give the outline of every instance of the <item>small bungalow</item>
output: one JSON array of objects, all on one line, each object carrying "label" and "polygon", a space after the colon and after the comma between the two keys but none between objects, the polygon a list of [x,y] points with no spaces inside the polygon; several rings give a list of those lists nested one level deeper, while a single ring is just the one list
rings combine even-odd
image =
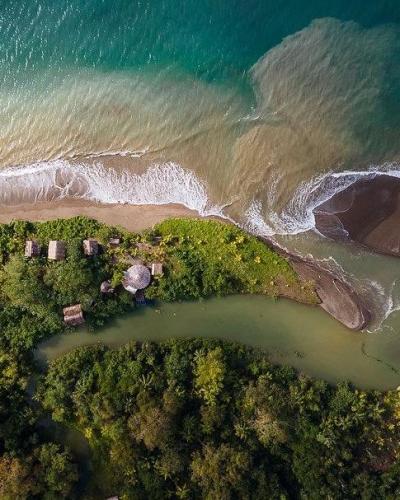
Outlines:
[{"label": "small bungalow", "polygon": [[131,258],[130,263],[131,261],[132,266],[135,265],[144,265],[144,264],[143,260],[139,259],[137,259]]},{"label": "small bungalow", "polygon": [[66,325],[73,326],[77,326],[82,324],[85,322],[82,309],[81,304],[77,304],[72,306],[66,307],[63,310],[64,318],[64,322]]},{"label": "small bungalow", "polygon": [[49,242],[48,251],[48,259],[53,260],[59,261],[65,259],[66,247],[64,242],[59,240],[52,240]]},{"label": "small bungalow", "polygon": [[27,240],[25,246],[25,257],[32,257],[39,256],[40,254],[40,248],[39,244],[35,241],[31,240]]},{"label": "small bungalow", "polygon": [[110,280],[106,280],[101,283],[100,291],[104,294],[110,294],[114,292],[114,288],[111,286],[111,282]]},{"label": "small bungalow", "polygon": [[84,254],[87,256],[93,256],[98,254],[98,250],[99,246],[97,240],[93,239],[87,239],[83,241],[83,246]]},{"label": "small bungalow", "polygon": [[124,288],[130,293],[135,294],[137,290],[141,290],[145,288],[150,284],[151,278],[150,270],[142,264],[135,264],[128,269],[124,274],[124,278],[122,283]]},{"label": "small bungalow", "polygon": [[109,241],[109,245],[114,248],[119,246],[121,242],[120,238],[110,238]]},{"label": "small bungalow", "polygon": [[140,251],[147,252],[151,252],[155,249],[154,248],[151,244],[144,242],[139,242],[137,243],[136,244],[136,248]]},{"label": "small bungalow", "polygon": [[155,262],[151,264],[151,272],[152,276],[159,276],[163,275],[163,267],[162,263],[158,262]]},{"label": "small bungalow", "polygon": [[160,236],[155,236],[153,239],[153,244],[154,246],[158,246],[162,241],[162,237]]},{"label": "small bungalow", "polygon": [[144,306],[148,304],[147,303],[145,295],[144,290],[137,290],[137,292],[135,294],[135,299],[136,305],[140,306]]}]

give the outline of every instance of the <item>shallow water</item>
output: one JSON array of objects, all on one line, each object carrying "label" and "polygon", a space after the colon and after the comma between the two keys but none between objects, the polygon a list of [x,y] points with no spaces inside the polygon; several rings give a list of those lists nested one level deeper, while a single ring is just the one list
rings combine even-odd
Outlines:
[{"label": "shallow water", "polygon": [[[376,319],[370,328],[389,336],[400,330],[400,316],[391,313],[400,307],[399,262],[352,247],[338,245],[313,232],[312,208],[328,196],[371,170],[400,176],[400,1],[377,2],[373,0],[234,0],[229,2],[158,0],[103,0],[95,3],[76,0],[4,0],[0,6],[0,204],[10,205],[72,197],[111,203],[150,204],[181,203],[203,214],[220,214],[257,233],[274,237],[290,250],[310,254],[349,279],[372,307]],[[326,325],[334,333],[337,327]]]},{"label": "shallow water", "polygon": [[94,344],[100,342],[114,348],[131,340],[143,341],[148,340],[161,341],[175,336],[182,337],[200,336],[225,339],[263,348],[269,353],[272,361],[293,366],[304,373],[335,383],[341,380],[349,380],[359,387],[384,389],[397,387],[400,383],[400,348],[397,341],[397,336],[389,333],[382,335],[352,332],[341,326],[319,309],[283,300],[276,301],[258,296],[234,296],[198,302],[174,304],[163,304],[159,307],[142,308],[96,333],[91,333],[83,330],[54,337],[39,346],[35,356],[41,361],[52,360],[78,346]]}]

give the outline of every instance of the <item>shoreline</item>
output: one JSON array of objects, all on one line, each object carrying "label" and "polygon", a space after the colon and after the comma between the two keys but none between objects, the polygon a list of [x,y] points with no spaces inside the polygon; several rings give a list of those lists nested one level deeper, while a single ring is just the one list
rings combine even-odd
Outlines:
[{"label": "shoreline", "polygon": [[[120,226],[132,232],[139,232],[149,228],[162,221],[169,218],[211,218],[227,223],[227,220],[216,216],[204,217],[197,212],[179,204],[153,205],[104,204],[73,199],[65,199],[52,202],[39,202],[33,205],[29,204],[14,206],[0,206],[0,223],[8,223],[12,220],[30,220],[36,222],[72,217],[81,215],[96,219],[108,225]],[[315,290],[320,300],[318,306],[351,330],[359,331],[365,328],[372,318],[367,306],[345,281],[322,267],[317,263],[286,251],[281,248],[268,238],[260,237],[263,242],[289,261],[301,279],[307,282],[312,281],[315,285]]]},{"label": "shoreline", "polygon": [[[179,204],[153,205],[104,204],[82,200],[72,199],[65,199],[51,202],[38,202],[34,204],[25,204],[13,206],[0,205],[0,223],[8,223],[12,220],[29,220],[35,222],[40,222],[54,219],[75,217],[81,215],[96,219],[106,224],[116,226],[121,226],[130,231],[135,232],[139,232],[147,229],[157,223],[169,218],[177,217],[194,218],[204,218],[197,212]],[[221,221],[225,219],[217,218]]]}]

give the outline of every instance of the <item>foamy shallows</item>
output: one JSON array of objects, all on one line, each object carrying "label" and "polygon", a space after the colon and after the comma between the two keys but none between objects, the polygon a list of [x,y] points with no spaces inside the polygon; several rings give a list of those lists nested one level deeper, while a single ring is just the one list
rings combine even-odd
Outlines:
[{"label": "foamy shallows", "polygon": [[176,203],[196,211],[202,216],[215,215],[222,216],[222,208],[209,203],[206,186],[192,171],[184,169],[179,165],[173,162],[152,165],[144,174],[137,174],[127,171],[120,172],[108,167],[99,162],[89,165],[82,163],[71,163],[65,160],[56,160],[49,162],[43,162],[26,166],[8,168],[0,171],[0,202],[9,205],[16,205],[24,203],[32,203],[40,201],[53,201],[68,198],[74,198],[108,204],[125,203],[135,205],[158,205]]},{"label": "foamy shallows", "polygon": [[[372,178],[379,175],[385,175],[400,178],[400,165],[396,163],[390,163],[379,166],[370,166],[366,171],[354,171],[332,172],[315,177],[300,184],[291,200],[289,200],[285,208],[279,213],[273,210],[273,203],[269,202],[266,209],[258,199],[252,202],[246,213],[245,228],[251,232],[265,236],[298,234],[311,230],[315,230],[315,224],[314,209],[331,198],[331,197],[347,188],[362,178]],[[269,199],[273,199],[273,191]]]}]

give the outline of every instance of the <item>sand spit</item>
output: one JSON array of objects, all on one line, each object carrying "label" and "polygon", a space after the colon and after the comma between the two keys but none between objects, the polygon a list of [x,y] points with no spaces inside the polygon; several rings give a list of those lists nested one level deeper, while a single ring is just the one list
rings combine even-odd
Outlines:
[{"label": "sand spit", "polygon": [[400,178],[393,177],[388,175],[372,175],[367,178],[360,179],[341,191],[335,194],[329,199],[314,209],[315,225],[319,232],[332,239],[357,242],[379,253],[395,256],[400,256]]},{"label": "sand spit", "polygon": [[[63,200],[49,203],[45,202],[12,207],[8,206],[0,206],[0,223],[6,223],[12,220],[24,220],[41,221],[72,217],[79,215],[89,216],[107,224],[121,226],[131,231],[140,231],[146,229],[163,220],[174,217],[185,217],[200,218],[198,213],[179,204],[157,205],[130,205],[126,204],[106,205],[78,200]],[[318,264],[288,253],[277,247],[269,240],[263,238],[263,241],[288,259],[303,280],[314,282],[316,291],[320,300],[319,306],[351,330],[360,330],[366,327],[370,316],[364,304],[347,283],[330,272],[321,268]]]}]

